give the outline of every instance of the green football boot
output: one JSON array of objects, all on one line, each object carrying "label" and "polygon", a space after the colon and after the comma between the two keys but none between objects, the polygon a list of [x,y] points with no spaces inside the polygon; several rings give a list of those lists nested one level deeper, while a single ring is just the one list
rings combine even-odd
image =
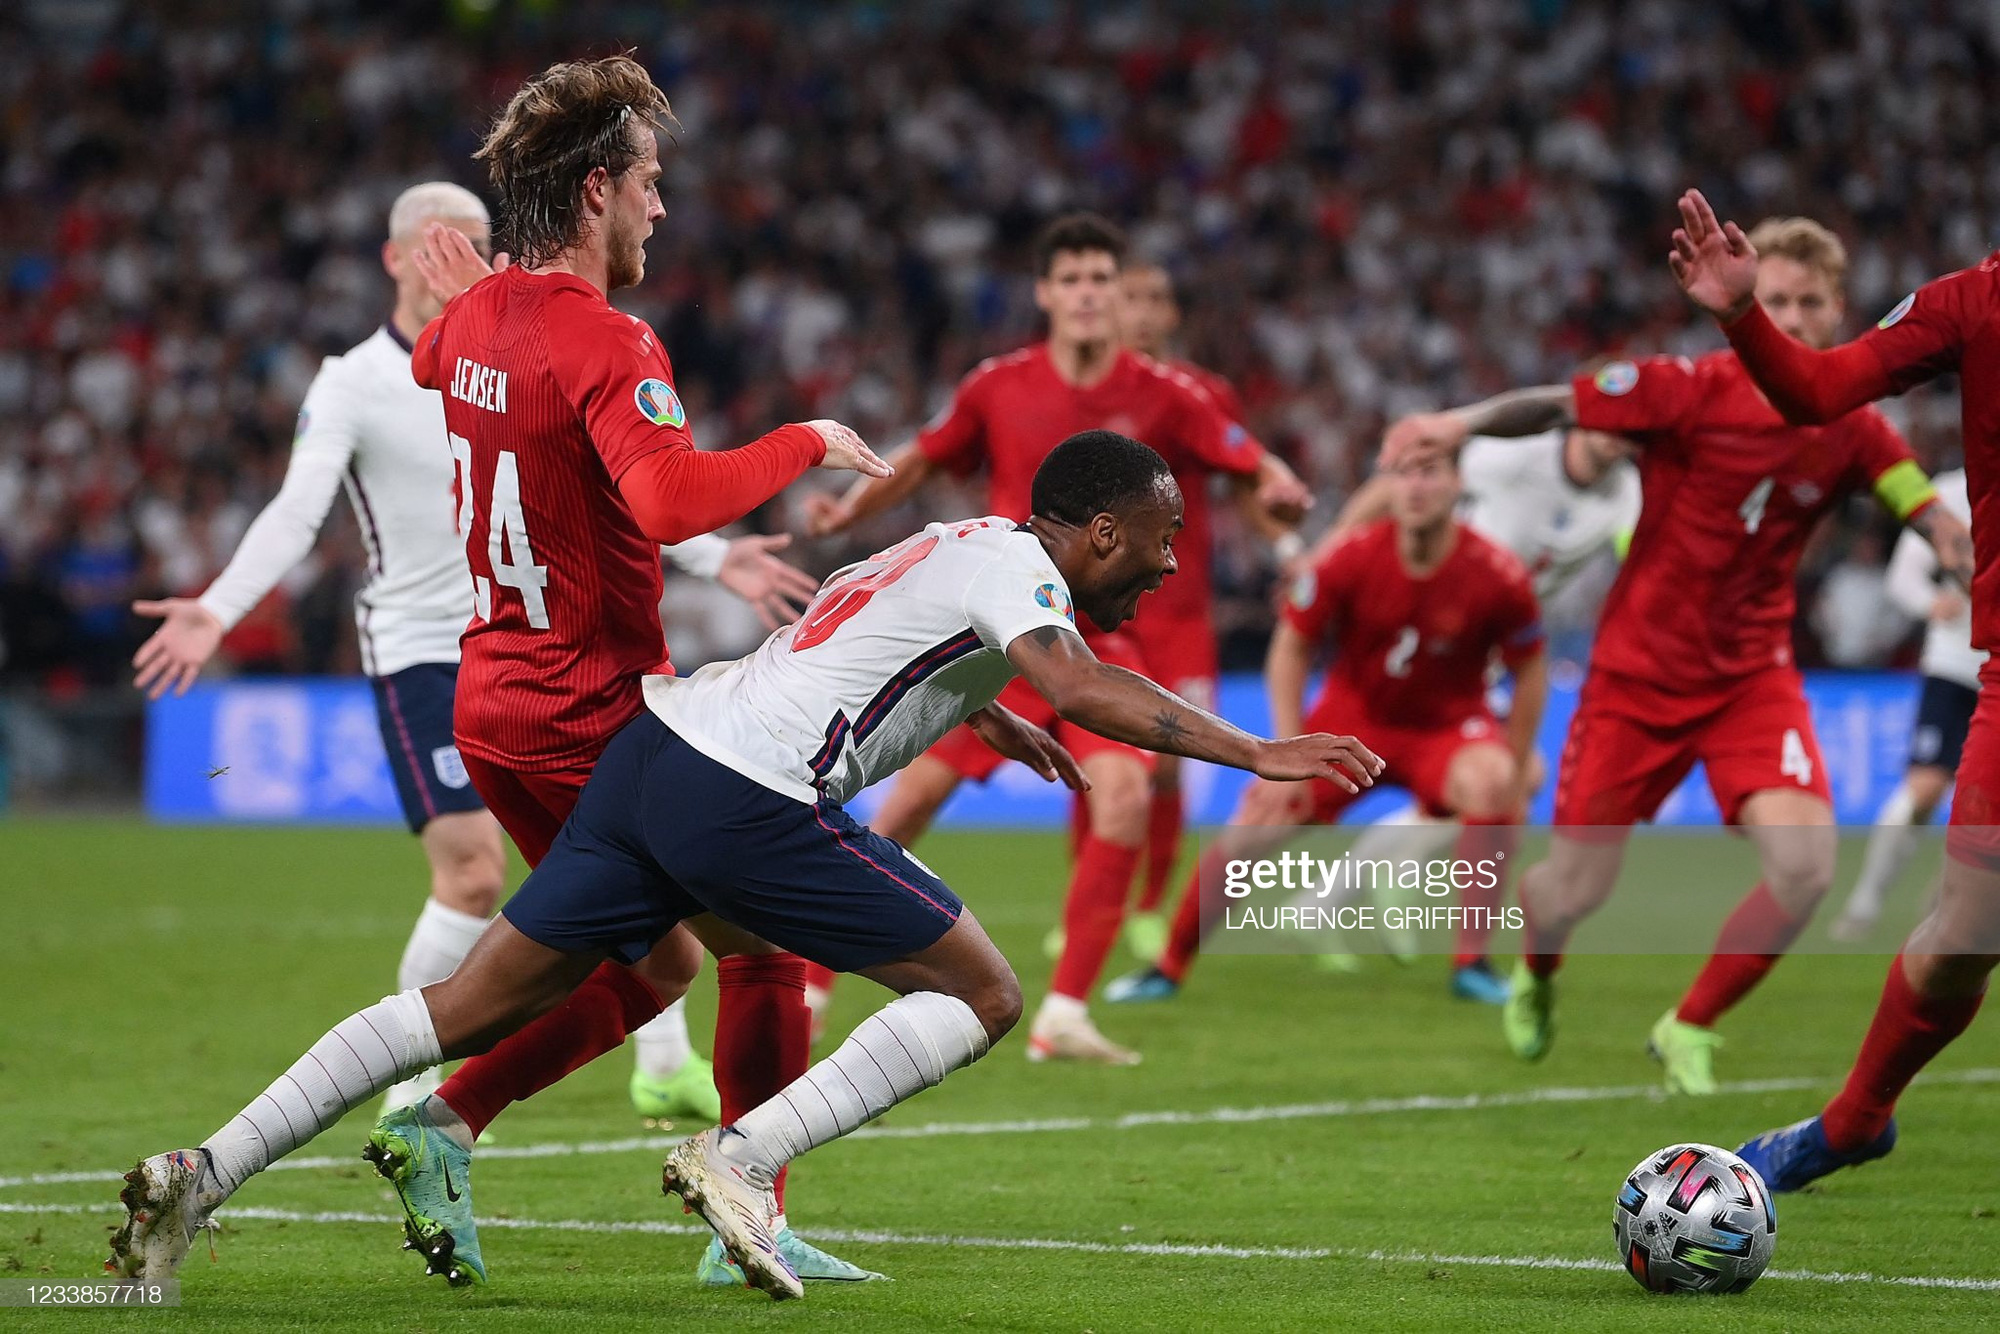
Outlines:
[{"label": "green football boot", "polygon": [[472,1205],[470,1181],[471,1154],[443,1132],[424,1113],[428,1102],[385,1114],[371,1133],[362,1154],[393,1185],[406,1217],[406,1247],[423,1255],[428,1273],[443,1275],[453,1287],[486,1283],[488,1275],[482,1259]]},{"label": "green football boot", "polygon": [[1664,1067],[1664,1083],[1668,1092],[1697,1096],[1713,1095],[1719,1090],[1713,1070],[1713,1053],[1725,1040],[1711,1029],[1680,1022],[1674,1010],[1668,1010],[1652,1028],[1647,1047],[1648,1053]]},{"label": "green football boot", "polygon": [[658,1120],[687,1119],[715,1123],[721,1119],[720,1097],[715,1085],[713,1066],[709,1060],[691,1054],[676,1074],[663,1079],[650,1076],[635,1067],[628,1088],[634,1110],[643,1118]]},{"label": "green football boot", "polygon": [[1122,929],[1122,944],[1132,957],[1146,963],[1155,961],[1166,950],[1170,928],[1168,920],[1163,913],[1156,911],[1135,911],[1128,915]]},{"label": "green football boot", "polygon": [[1517,962],[1502,1010],[1503,1031],[1509,1048],[1521,1059],[1537,1062],[1544,1057],[1552,1044],[1555,1028],[1553,1020],[1554,979],[1537,977],[1524,962]]}]

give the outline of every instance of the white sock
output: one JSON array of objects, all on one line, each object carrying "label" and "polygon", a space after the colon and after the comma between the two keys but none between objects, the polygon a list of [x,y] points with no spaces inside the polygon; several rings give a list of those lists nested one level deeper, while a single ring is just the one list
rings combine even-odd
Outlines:
[{"label": "white sock", "polygon": [[1877,814],[1876,825],[1867,846],[1862,870],[1844,908],[1844,915],[1871,921],[1879,917],[1889,888],[1899,877],[1916,850],[1918,837],[1913,827],[1914,801],[1908,782],[1901,782]]},{"label": "white sock", "polygon": [[640,1072],[652,1078],[667,1079],[678,1073],[693,1054],[685,1016],[685,1000],[684,996],[633,1032],[636,1043],[636,1066]]},{"label": "white sock", "polygon": [[901,997],[863,1021],[841,1046],[772,1098],[738,1119],[719,1139],[723,1153],[752,1171],[752,1179],[766,1181],[795,1156],[854,1130],[900,1102],[939,1083],[949,1073],[978,1059],[989,1047],[987,1036],[975,1013],[963,1001],[939,993],[919,992]]},{"label": "white sock", "polygon": [[452,973],[488,925],[487,919],[451,908],[433,898],[426,901],[409,938],[399,966],[398,985],[401,990],[416,989],[444,979]]},{"label": "white sock", "polygon": [[1030,1031],[1041,1031],[1045,1026],[1087,1018],[1087,1004],[1085,1000],[1050,991],[1044,997],[1038,1008]]},{"label": "white sock", "polygon": [[313,1138],[359,1103],[440,1060],[440,1046],[421,992],[411,990],[390,996],[339,1022],[284,1074],[201,1146],[209,1155],[212,1170],[202,1189],[209,1207],[235,1191],[247,1179]]}]

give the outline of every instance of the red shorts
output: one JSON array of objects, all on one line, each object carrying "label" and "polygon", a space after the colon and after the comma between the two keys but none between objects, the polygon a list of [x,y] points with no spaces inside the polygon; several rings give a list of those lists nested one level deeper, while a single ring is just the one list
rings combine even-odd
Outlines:
[{"label": "red shorts", "polygon": [[548,851],[575,804],[594,766],[595,758],[564,769],[540,772],[520,772],[462,752],[461,757],[476,791],[505,830],[531,868],[539,864]]},{"label": "red shorts", "polygon": [[1149,679],[1205,710],[1215,710],[1219,675],[1217,644],[1213,623],[1207,617],[1173,617],[1150,620],[1141,617],[1131,636],[1138,644]]},{"label": "red shorts", "polygon": [[1989,658],[1980,671],[1980,690],[1956,776],[1946,844],[1949,854],[1985,870],[2000,870],[2000,660]]},{"label": "red shorts", "polygon": [[[996,702],[1032,723],[1050,732],[1080,763],[1094,755],[1108,753],[1130,754],[1152,772],[1156,759],[1152,752],[1101,736],[1059,718],[1049,704],[1022,678],[1017,677],[1002,691]],[[938,760],[965,779],[983,783],[1005,761],[965,725],[957,726],[924,753]],[[1090,636],[1090,646],[1100,660],[1150,676],[1135,644],[1124,635]]]},{"label": "red shorts", "polygon": [[[1306,730],[1353,735],[1386,762],[1377,782],[1406,787],[1428,813],[1442,815],[1451,813],[1445,798],[1446,781],[1453,758],[1466,747],[1483,744],[1504,744],[1504,734],[1492,714],[1482,711],[1441,726],[1416,728],[1371,719],[1357,697],[1345,690],[1329,688],[1303,719]],[[1331,823],[1358,797],[1326,779],[1310,780],[1313,823]]]},{"label": "red shorts", "polygon": [[1736,824],[1745,799],[1765,790],[1803,790],[1831,804],[1830,788],[1797,670],[1775,667],[1748,678],[1723,693],[1689,696],[1625,676],[1592,671],[1586,682],[1562,753],[1554,809],[1555,825],[1622,827],[1650,819],[1699,759],[1726,823]]}]

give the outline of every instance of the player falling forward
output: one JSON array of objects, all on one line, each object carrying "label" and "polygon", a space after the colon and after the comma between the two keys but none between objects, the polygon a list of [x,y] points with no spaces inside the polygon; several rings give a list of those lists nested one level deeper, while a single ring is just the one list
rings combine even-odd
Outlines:
[{"label": "player falling forward", "polygon": [[[1917,849],[1915,826],[1928,825],[1953,783],[1977,701],[1979,674],[1988,655],[1972,646],[1971,607],[1962,589],[1940,583],[1938,564],[1931,548],[1906,530],[1893,550],[1886,577],[1888,595],[1907,615],[1929,622],[1920,661],[1921,693],[1905,777],[1878,813],[1859,877],[1830,933],[1836,940],[1864,940],[1875,927],[1887,895]],[[1941,504],[1963,521],[1971,517],[1964,470],[1953,470],[1933,478]]]},{"label": "player falling forward", "polygon": [[[126,1223],[113,1240],[113,1268],[151,1281],[172,1275],[211,1213],[246,1181],[385,1086],[437,1061],[476,1053],[558,1004],[606,958],[640,961],[682,920],[701,920],[705,935],[762,937],[837,970],[858,971],[899,994],[833,1053],[762,1105],[685,1143],[667,1160],[663,1184],[706,1218],[751,1283],[781,1298],[803,1292],[769,1228],[775,1177],[794,1156],[849,1132],[980,1056],[1018,1021],[1022,997],[1011,969],[952,891],[895,843],[854,823],[841,802],[918,755],[1024,674],[1068,721],[1125,741],[1251,770],[1272,781],[1305,780],[1356,791],[1381,765],[1355,738],[1316,734],[1269,742],[1248,735],[1134,674],[1098,661],[1073,626],[1075,606],[1102,630],[1116,629],[1171,569],[1182,502],[1165,461],[1135,440],[1096,430],[1063,442],[1037,471],[1026,525],[997,517],[936,525],[831,578],[802,621],[775,634],[749,659],[646,680],[646,709],[609,744],[554,846],[449,980],[391,996],[344,1020],[202,1147],[153,1156],[134,1171]],[[468,1211],[461,1234],[411,1208],[411,1228],[437,1250],[476,1248]],[[462,1165],[471,1141],[448,1126]]]},{"label": "player falling forward", "polygon": [[[383,327],[348,353],[326,359],[306,394],[283,486],[247,531],[227,567],[201,596],[135,604],[136,611],[165,621],[134,658],[138,685],[157,699],[169,689],[184,694],[230,630],[310,552],[338,489],[345,488],[369,553],[369,581],[355,601],[363,668],[373,684],[384,747],[406,821],[420,839],[431,868],[431,893],[402,956],[397,979],[405,990],[447,977],[486,925],[506,877],[501,831],[472,786],[453,738],[452,707],[460,657],[459,637],[472,613],[470,578],[450,499],[455,480],[439,392],[416,385],[409,370],[412,342],[442,307],[424,275],[424,233],[433,225],[448,226],[472,254],[487,254],[489,221],[485,205],[468,190],[447,182],[428,182],[403,191],[392,207],[381,261],[396,286],[395,306]],[[782,539],[701,536],[665,550],[678,567],[737,591],[774,627],[791,616],[785,598],[813,591],[810,579],[768,554]],[[633,1095],[647,1099],[642,1113],[657,1115],[719,1115],[710,1063],[691,1052],[679,1002],[641,1032]],[[433,1071],[388,1092],[390,1110],[417,1102],[437,1086]]]},{"label": "player falling forward", "polygon": [[[671,112],[640,64],[621,56],[552,66],[515,94],[480,147],[500,201],[503,230],[518,263],[488,277],[473,251],[433,228],[423,253],[437,285],[452,289],[445,268],[477,278],[418,337],[411,368],[418,383],[441,388],[475,608],[464,634],[455,736],[474,786],[532,866],[546,853],[604,745],[641,710],[640,677],[667,668],[658,549],[737,520],[810,468],[887,470],[849,430],[833,422],[788,425],[734,451],[710,453],[694,448],[664,349],[648,325],[609,306],[607,294],[644,276],[644,244],[659,217],[657,132]],[[558,1010],[451,1076],[435,1096],[397,1116],[383,1169],[400,1174],[451,1149],[433,1130],[441,1120],[478,1132],[502,1109],[611,1049],[682,994],[699,967],[701,948],[687,931],[672,932],[646,960],[605,964]],[[801,962],[766,950],[722,951],[714,1067],[724,1117],[734,1117],[790,1082],[808,1063]],[[805,1268],[844,1279],[867,1276],[785,1233]],[[476,1246],[449,1258],[461,1281],[485,1277]],[[705,1278],[730,1282],[718,1252],[702,1262]],[[438,1189],[433,1209],[448,1216],[465,1203]]]},{"label": "player falling forward", "polygon": [[[1518,440],[1473,437],[1458,455],[1463,491],[1458,514],[1471,527],[1511,551],[1528,567],[1538,601],[1545,607],[1605,552],[1621,552],[1639,518],[1640,486],[1630,442],[1612,434],[1570,428]],[[1414,802],[1365,829],[1348,851],[1355,861],[1427,862],[1443,855],[1459,835],[1455,822],[1427,816]],[[1315,561],[1354,527],[1387,514],[1394,479],[1384,471],[1358,487],[1312,555]],[[1453,969],[1451,988],[1460,999],[1503,1004],[1510,988],[1482,959]],[[1529,751],[1522,791],[1531,800],[1546,777],[1539,751]],[[1330,968],[1352,968],[1358,961],[1352,955],[1322,956]]]},{"label": "player falling forward", "polygon": [[[1056,442],[1086,429],[1111,428],[1143,440],[1166,457],[1186,495],[1203,489],[1215,473],[1248,480],[1268,510],[1294,520],[1310,499],[1291,471],[1225,415],[1204,389],[1184,375],[1120,345],[1116,316],[1125,240],[1118,228],[1092,214],[1058,217],[1037,240],[1036,303],[1049,319],[1048,340],[983,363],[961,381],[947,410],[891,459],[896,474],[886,481],[864,480],[840,500],[815,496],[809,516],[815,534],[837,533],[906,499],[937,469],[964,476],[986,468],[989,511],[1019,521],[1028,515],[1030,479]],[[1100,1034],[1088,1016],[1087,1001],[1121,928],[1131,884],[1148,839],[1152,755],[1144,749],[1064,724],[1028,680],[1012,683],[1001,702],[1031,722],[1047,726],[1075,753],[1089,781],[1086,829],[1078,843],[1063,916],[1063,947],[1049,989],[1031,1024],[1028,1057],[1132,1065],[1140,1056]],[[902,772],[870,826],[906,845],[914,843],[962,780],[986,781],[1002,761],[969,727],[956,731]],[[1088,631],[1095,654],[1150,675],[1144,655],[1131,636]]]},{"label": "player falling forward", "polygon": [[1835,1170],[1880,1158],[1896,1144],[1896,1102],[1918,1072],[1972,1023],[2000,952],[2000,667],[1990,655],[2000,639],[2000,387],[2000,251],[1976,266],[1935,279],[1904,299],[1860,338],[1830,350],[1804,347],[1770,319],[1754,299],[1760,252],[1735,224],[1721,225],[1699,191],[1683,195],[1671,264],[1685,292],[1720,322],[1747,371],[1786,419],[1803,424],[1832,420],[1870,401],[1956,371],[1961,377],[1964,449],[1977,569],[1970,583],[1973,647],[1990,654],[1980,670],[1980,691],[1958,772],[1939,899],[1889,966],[1881,999],[1846,1084],[1818,1115],[1752,1139],[1741,1151],[1775,1191],[1794,1191]]},{"label": "player falling forward", "polygon": [[[1631,824],[1650,817],[1699,759],[1726,821],[1743,827],[1758,849],[1763,877],[1724,923],[1713,953],[1682,1000],[1652,1027],[1649,1044],[1672,1092],[1713,1093],[1714,1023],[1754,988],[1795,940],[1830,883],[1837,848],[1828,783],[1790,647],[1796,564],[1805,540],[1821,516],[1853,490],[1869,485],[1888,509],[1931,540],[1949,569],[1967,560],[1964,527],[1942,509],[1905,444],[1878,412],[1860,410],[1816,431],[1789,426],[1768,404],[1731,353],[1693,359],[1661,357],[1615,363],[1571,383],[1516,391],[1466,409],[1405,419],[1390,430],[1384,453],[1390,461],[1457,446],[1470,434],[1523,435],[1568,422],[1622,434],[1636,442],[1644,503],[1627,559],[1606,600],[1590,669],[1561,760],[1550,854],[1522,877],[1528,940],[1503,1013],[1505,1037],[1517,1056],[1540,1060],[1553,1041],[1554,976],[1570,933],[1614,888]],[[1833,234],[1805,219],[1763,223],[1765,254],[1756,276],[1757,299],[1774,319],[1818,346],[1830,343],[1841,321],[1844,251]]]},{"label": "player falling forward", "polygon": [[[1471,865],[1504,863],[1516,840],[1528,763],[1546,698],[1547,678],[1539,611],[1526,570],[1515,556],[1453,517],[1460,481],[1455,457],[1444,455],[1401,466],[1388,479],[1391,517],[1359,526],[1330,548],[1293,590],[1270,645],[1266,669],[1274,729],[1284,735],[1350,716],[1385,761],[1384,779],[1408,787],[1423,806],[1464,820],[1455,856]],[[1206,932],[1220,919],[1222,862],[1264,852],[1251,836],[1234,836],[1207,850],[1183,891],[1167,949],[1153,967],[1113,983],[1114,999],[1162,1000],[1176,994]],[[1230,826],[1255,829],[1335,821],[1354,793],[1322,782],[1259,782],[1246,789]],[[1483,962],[1486,939],[1504,891],[1503,876],[1461,895],[1466,912],[1455,967]],[[1515,675],[1514,709],[1503,730],[1485,703],[1488,666],[1497,657]],[[1330,640],[1336,653],[1317,702],[1305,710],[1305,687],[1317,649]]]}]

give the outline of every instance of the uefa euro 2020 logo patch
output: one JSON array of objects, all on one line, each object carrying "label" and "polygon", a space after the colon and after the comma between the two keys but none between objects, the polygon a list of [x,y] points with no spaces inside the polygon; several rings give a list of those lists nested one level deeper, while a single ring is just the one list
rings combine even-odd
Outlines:
[{"label": "uefa euro 2020 logo patch", "polygon": [[1900,301],[1878,322],[1877,329],[1885,330],[1896,324],[1906,316],[1913,306],[1916,295],[1913,291]]},{"label": "uefa euro 2020 logo patch", "polygon": [[641,381],[635,389],[635,404],[640,414],[655,425],[679,428],[685,424],[685,413],[681,402],[672,386],[659,378],[648,378]]},{"label": "uefa euro 2020 logo patch", "polygon": [[1615,397],[1629,393],[1636,385],[1639,378],[1639,371],[1636,365],[1627,359],[1608,364],[1600,369],[1594,379],[1595,386],[1603,395]]},{"label": "uefa euro 2020 logo patch", "polygon": [[1069,598],[1065,590],[1053,583],[1044,583],[1035,590],[1034,597],[1038,605],[1061,614],[1074,625],[1075,615]]}]

